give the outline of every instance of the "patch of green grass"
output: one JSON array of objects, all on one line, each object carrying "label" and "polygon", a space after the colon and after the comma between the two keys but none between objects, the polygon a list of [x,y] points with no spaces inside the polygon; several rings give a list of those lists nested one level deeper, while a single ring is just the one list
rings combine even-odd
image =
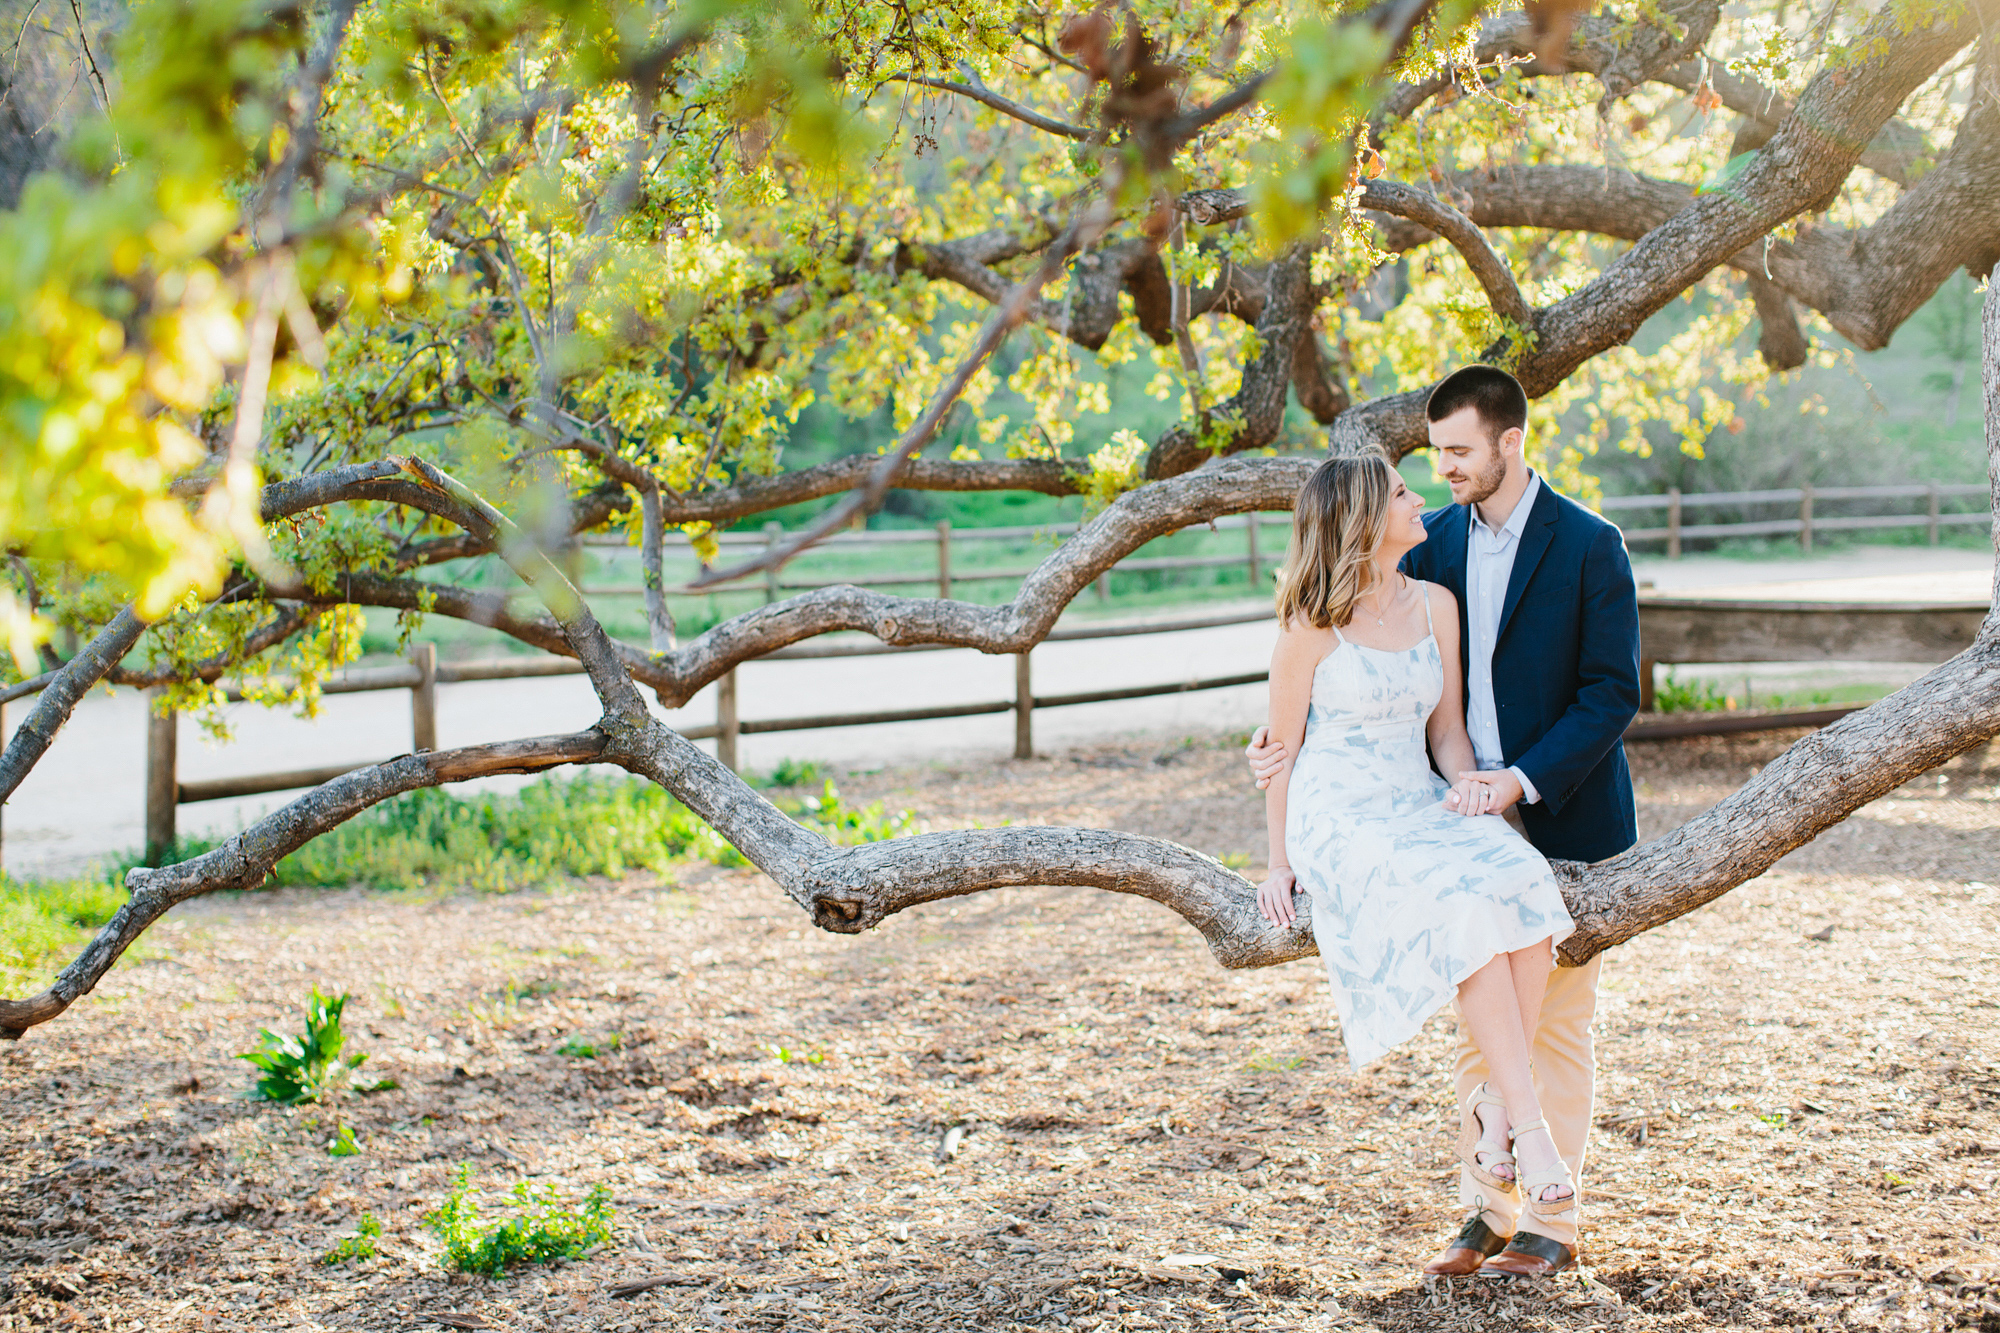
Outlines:
[{"label": "patch of green grass", "polygon": [[359,1155],[362,1150],[350,1126],[344,1123],[338,1127],[337,1135],[327,1144],[327,1155],[334,1157],[347,1157]]},{"label": "patch of green grass", "polygon": [[692,856],[728,866],[745,864],[739,854],[675,799],[653,784],[630,778],[584,774],[566,779],[544,778],[512,794],[457,794],[433,788],[411,792],[375,806],[280,861],[271,876],[279,884],[361,884],[380,889],[414,889],[437,883],[498,892],[584,875],[620,876],[637,869],[664,875],[675,862]]},{"label": "patch of green grass", "polygon": [[370,1212],[363,1212],[358,1222],[355,1232],[339,1241],[320,1256],[318,1262],[323,1265],[332,1265],[373,1258],[376,1252],[376,1243],[383,1233],[382,1223]]},{"label": "patch of green grass", "polygon": [[116,878],[19,881],[0,874],[0,978],[10,991],[24,989],[53,965],[64,962],[81,947],[88,932],[107,923],[129,896]]},{"label": "patch of green grass", "polygon": [[472,1167],[462,1164],[442,1205],[424,1218],[425,1225],[444,1242],[447,1268],[499,1278],[511,1267],[525,1263],[549,1263],[578,1258],[611,1239],[610,1191],[602,1185],[591,1188],[579,1208],[561,1204],[553,1187],[520,1182],[509,1192],[513,1217],[482,1226],[480,1192],[472,1185]]}]

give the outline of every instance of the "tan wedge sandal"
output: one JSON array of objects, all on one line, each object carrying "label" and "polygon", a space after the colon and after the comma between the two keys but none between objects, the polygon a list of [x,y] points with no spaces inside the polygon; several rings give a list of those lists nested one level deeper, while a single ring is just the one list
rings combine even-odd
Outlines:
[{"label": "tan wedge sandal", "polygon": [[[1525,1204],[1531,1213],[1538,1217],[1553,1218],[1569,1212],[1577,1206],[1575,1181],[1567,1164],[1558,1153],[1554,1165],[1538,1171],[1522,1172],[1517,1163],[1516,1170],[1521,1176],[1519,1184]],[[1538,1131],[1549,1134],[1546,1119],[1539,1119],[1513,1127],[1512,1138],[1517,1144],[1523,1134]],[[1544,1201],[1541,1196],[1546,1189],[1556,1186],[1565,1187],[1570,1193],[1559,1198]]]},{"label": "tan wedge sandal", "polygon": [[[1512,1196],[1519,1187],[1516,1180],[1495,1175],[1491,1168],[1504,1165],[1518,1170],[1515,1159],[1507,1144],[1486,1138],[1478,1113],[1480,1107],[1489,1105],[1505,1110],[1507,1105],[1483,1081],[1473,1091],[1462,1114],[1460,1139],[1456,1151],[1459,1158],[1477,1181],[1505,1195]],[[1482,1151],[1490,1159],[1485,1162],[1478,1160]]]}]

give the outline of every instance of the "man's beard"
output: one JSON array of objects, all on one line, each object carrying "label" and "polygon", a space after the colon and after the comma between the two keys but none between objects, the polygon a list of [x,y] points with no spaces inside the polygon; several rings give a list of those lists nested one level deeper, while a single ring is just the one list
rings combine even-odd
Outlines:
[{"label": "man's beard", "polygon": [[1490,466],[1471,477],[1468,483],[1470,490],[1463,504],[1478,505],[1496,493],[1506,477],[1506,461],[1496,446],[1491,456]]}]

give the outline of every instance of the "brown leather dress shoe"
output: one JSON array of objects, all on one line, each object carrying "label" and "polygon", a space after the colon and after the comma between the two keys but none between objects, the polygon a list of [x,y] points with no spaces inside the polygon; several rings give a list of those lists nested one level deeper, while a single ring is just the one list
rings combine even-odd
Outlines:
[{"label": "brown leather dress shoe", "polygon": [[1524,1230],[1516,1233],[1501,1251],[1488,1257],[1478,1269],[1479,1276],[1510,1279],[1539,1279],[1551,1276],[1573,1266],[1578,1255],[1575,1249],[1549,1237]]},{"label": "brown leather dress shoe", "polygon": [[1509,1239],[1492,1231],[1483,1221],[1479,1214],[1475,1213],[1467,1219],[1457,1236],[1422,1270],[1428,1276],[1464,1276],[1480,1271],[1483,1260],[1502,1251]]}]

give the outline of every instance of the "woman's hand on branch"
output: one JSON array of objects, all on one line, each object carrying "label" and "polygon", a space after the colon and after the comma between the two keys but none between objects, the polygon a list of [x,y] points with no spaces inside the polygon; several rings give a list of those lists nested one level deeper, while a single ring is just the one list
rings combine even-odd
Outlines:
[{"label": "woman's hand on branch", "polygon": [[1259,888],[1257,898],[1260,914],[1271,923],[1288,929],[1296,922],[1297,914],[1292,903],[1297,881],[1294,872],[1288,867],[1274,867]]}]

